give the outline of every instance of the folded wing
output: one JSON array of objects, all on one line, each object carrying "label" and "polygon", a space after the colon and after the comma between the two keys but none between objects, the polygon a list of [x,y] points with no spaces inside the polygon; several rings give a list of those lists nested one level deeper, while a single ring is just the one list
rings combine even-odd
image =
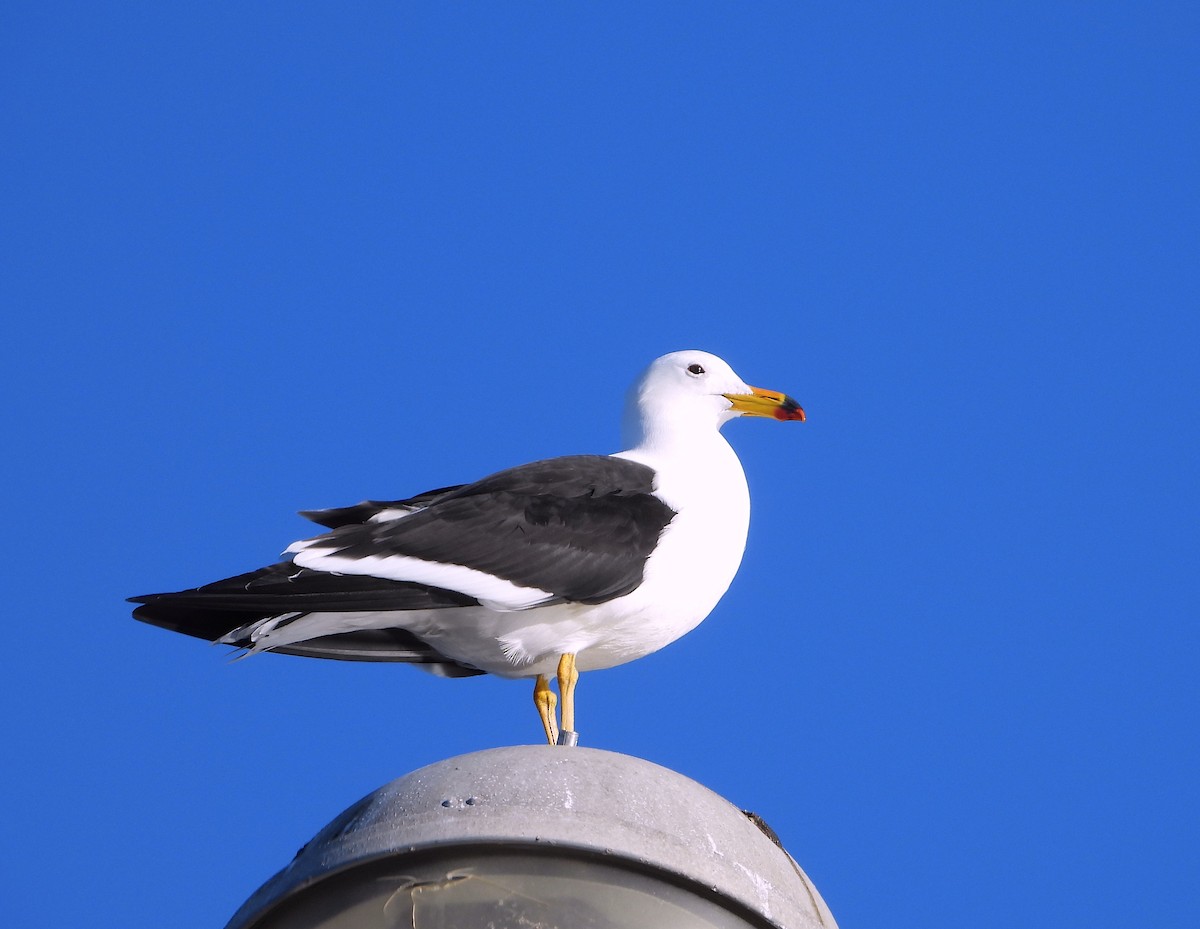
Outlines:
[{"label": "folded wing", "polygon": [[[396,630],[403,632],[403,613],[482,605],[501,610],[519,610],[564,601],[595,604],[627,594],[642,582],[645,563],[675,512],[653,493],[654,471],[644,465],[605,456],[574,456],[533,463],[498,473],[473,484],[444,488],[410,498],[307,513],[315,521],[334,527],[332,532],[291,545],[293,560],[190,590],[137,597],[136,619],[215,641],[263,618],[318,613],[396,612]],[[436,653],[410,635],[411,644],[401,634],[396,641],[381,642],[397,655],[383,660],[432,660]],[[329,657],[358,657],[348,644],[344,654],[325,654]],[[286,650],[306,655],[299,642]]]}]

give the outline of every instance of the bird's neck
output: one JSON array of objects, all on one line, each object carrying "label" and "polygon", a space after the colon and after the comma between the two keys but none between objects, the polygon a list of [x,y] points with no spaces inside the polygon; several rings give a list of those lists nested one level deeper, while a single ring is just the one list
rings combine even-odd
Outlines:
[{"label": "bird's neck", "polygon": [[617,456],[644,464],[654,469],[659,476],[658,485],[660,489],[672,488],[672,493],[689,499],[673,502],[685,503],[728,495],[739,505],[747,493],[744,473],[740,462],[733,450],[717,429],[710,423],[707,428],[691,429],[661,429],[644,431],[639,442]]}]

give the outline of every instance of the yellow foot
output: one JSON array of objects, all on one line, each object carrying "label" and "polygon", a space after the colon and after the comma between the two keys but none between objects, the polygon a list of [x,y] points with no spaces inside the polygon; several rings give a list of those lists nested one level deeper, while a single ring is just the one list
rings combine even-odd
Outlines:
[{"label": "yellow foot", "polygon": [[551,689],[546,675],[538,675],[534,690],[534,701],[543,725],[548,743],[552,745],[557,744],[558,736],[558,729],[556,718],[557,697]]},{"label": "yellow foot", "polygon": [[575,663],[575,653],[565,653],[560,658],[557,674],[559,690],[562,700],[562,730],[570,732],[575,732],[574,693],[579,676]]}]

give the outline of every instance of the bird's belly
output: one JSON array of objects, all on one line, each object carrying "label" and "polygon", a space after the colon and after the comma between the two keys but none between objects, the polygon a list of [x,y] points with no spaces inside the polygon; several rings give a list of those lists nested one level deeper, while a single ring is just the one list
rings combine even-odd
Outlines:
[{"label": "bird's belly", "polygon": [[555,673],[560,655],[570,652],[577,655],[577,667],[582,671],[611,666],[635,659],[664,646],[696,623],[664,623],[645,609],[635,593],[598,605],[566,603],[512,612],[499,612],[483,608],[471,608],[469,620],[461,609],[427,614],[419,624],[404,616],[400,623],[443,654],[498,676],[517,678]]}]

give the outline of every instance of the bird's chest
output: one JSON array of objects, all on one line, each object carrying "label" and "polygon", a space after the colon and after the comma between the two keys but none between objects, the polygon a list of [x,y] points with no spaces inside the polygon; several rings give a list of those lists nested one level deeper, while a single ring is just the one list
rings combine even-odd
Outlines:
[{"label": "bird's chest", "polygon": [[656,590],[660,597],[669,589],[669,599],[690,611],[702,610],[701,619],[711,609],[728,587],[739,567],[746,543],[749,518],[749,502],[744,483],[732,486],[724,485],[722,493],[697,494],[692,500],[676,502],[677,514],[661,535],[654,557],[647,565],[645,583]]},{"label": "bird's chest", "polygon": [[727,589],[739,567],[746,541],[749,518],[749,497],[744,475],[737,459],[731,454],[662,468],[654,491],[677,512],[661,535],[652,557],[647,561],[639,599],[648,607],[641,621],[668,625],[663,634],[678,637],[704,619]]}]

